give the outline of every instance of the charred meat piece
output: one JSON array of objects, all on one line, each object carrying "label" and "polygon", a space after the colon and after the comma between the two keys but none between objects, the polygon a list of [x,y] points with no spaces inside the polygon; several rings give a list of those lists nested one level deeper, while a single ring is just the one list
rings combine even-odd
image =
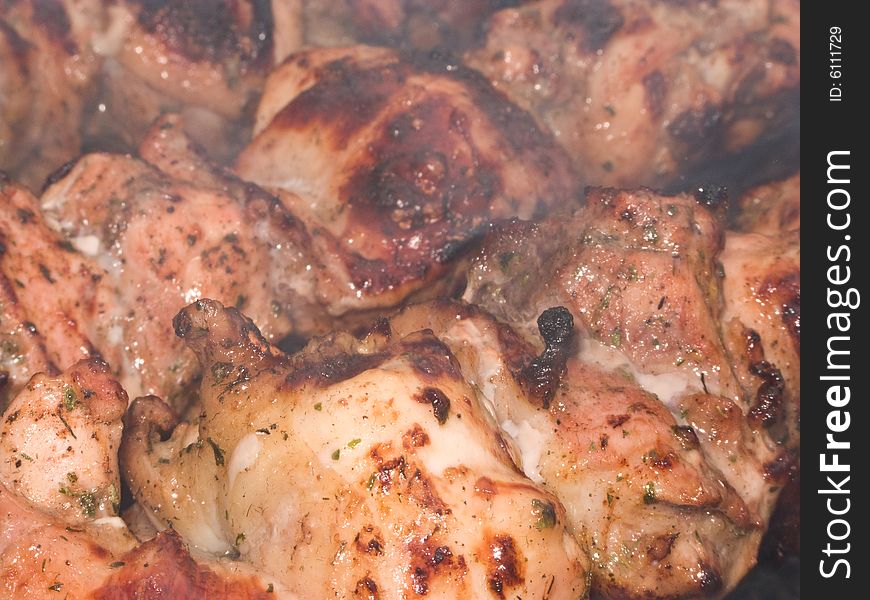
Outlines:
[{"label": "charred meat piece", "polygon": [[467,598],[528,597],[577,598],[585,594],[587,558],[566,531],[566,513],[557,499],[516,470],[475,389],[465,382],[454,357],[445,345],[426,331],[396,337],[383,328],[362,339],[341,333],[312,341],[301,353],[288,357],[268,344],[250,320],[216,302],[202,300],[183,309],[174,320],[175,331],[202,361],[201,409],[195,422],[180,421],[156,398],[137,399],[128,415],[122,454],[126,479],[137,500],[201,551],[216,555],[231,554],[300,595],[402,598],[406,592]]},{"label": "charred meat piece", "polygon": [[542,0],[499,11],[488,22],[485,43],[466,54],[466,63],[482,72],[515,102],[530,111],[568,149],[586,184],[624,187],[643,185],[662,187],[716,159],[733,155],[782,135],[797,118],[800,75],[800,8],[798,0],[728,0],[717,2],[668,2],[625,0]]},{"label": "charred meat piece", "polygon": [[445,290],[434,283],[449,264],[491,221],[509,216],[530,217],[555,206],[570,205],[577,197],[577,183],[568,160],[549,135],[540,131],[529,115],[508,101],[475,72],[431,54],[413,61],[401,58],[391,50],[357,46],[345,48],[317,49],[295,54],[270,75],[257,114],[254,139],[239,157],[235,167],[240,176],[276,192],[311,234],[316,254],[330,263],[327,278],[333,289],[324,299],[330,315],[388,307],[415,293],[431,297]]},{"label": "charred meat piece", "polygon": [[426,50],[436,47],[448,47],[455,50],[470,47],[478,37],[486,18],[498,9],[519,4],[520,0],[467,0],[459,3],[446,0],[304,0],[305,43],[315,46],[333,46],[357,43],[399,47],[408,50]]},{"label": "charred meat piece", "polygon": [[[721,471],[710,448],[720,443],[732,448],[752,441],[738,419],[736,429],[723,430],[720,424],[675,418],[658,398],[641,387],[625,371],[609,371],[586,360],[565,344],[566,366],[554,388],[550,405],[542,405],[526,384],[533,368],[552,346],[545,326],[540,332],[545,342],[525,339],[478,308],[444,301],[409,307],[390,320],[390,328],[397,337],[417,328],[429,329],[454,352],[464,375],[480,390],[512,450],[516,462],[530,478],[552,489],[564,504],[575,536],[591,550],[593,590],[605,598],[718,597],[734,586],[753,564],[774,494],[767,494],[763,473],[749,472],[745,481]],[[722,432],[716,443],[703,438],[711,424]],[[711,395],[698,403],[706,405],[719,399]]]}]

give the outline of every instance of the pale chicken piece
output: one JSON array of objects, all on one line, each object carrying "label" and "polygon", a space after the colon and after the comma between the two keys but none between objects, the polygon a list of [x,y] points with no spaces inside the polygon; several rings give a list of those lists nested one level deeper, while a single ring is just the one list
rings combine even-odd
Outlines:
[{"label": "pale chicken piece", "polygon": [[37,373],[58,374],[59,370],[81,359],[98,355],[88,336],[89,319],[101,295],[101,282],[105,274],[101,268],[77,252],[73,246],[49,228],[40,212],[38,201],[29,191],[0,175],[0,409]]},{"label": "pale chicken piece", "polygon": [[60,376],[36,375],[4,411],[0,428],[0,598],[45,598],[57,593],[68,599],[137,597],[144,593],[149,598],[208,597],[267,598],[268,584],[252,574],[228,566],[196,564],[176,534],[164,531],[140,546],[118,514],[120,491],[118,454],[127,395],[99,360],[79,361]]},{"label": "pale chicken piece", "polygon": [[[98,109],[90,113],[89,136],[99,144],[111,140],[114,149],[121,141],[129,148],[134,147],[154,119],[166,112],[180,112],[185,114],[188,132],[207,147],[214,156],[228,160],[246,140],[245,126],[240,120],[252,111],[266,75],[275,63],[272,7],[268,1],[254,0],[229,1],[179,0],[156,2],[141,0],[125,0],[107,8],[104,28],[92,42],[96,50],[105,60],[102,67]],[[280,16],[282,26],[299,21],[281,5]],[[294,42],[285,34],[285,45],[295,50]]]},{"label": "pale chicken piece", "polygon": [[416,596],[460,598],[525,597],[576,598],[585,595],[588,559],[566,531],[564,508],[555,497],[517,472],[474,388],[467,384],[448,348],[426,331],[397,338],[382,326],[362,340],[343,333],[314,341],[299,354],[287,357],[268,344],[248,318],[205,299],[185,308],[174,320],[175,330],[202,360],[201,412],[197,422],[179,422],[157,398],[138,399],[130,409],[122,452],[126,479],[137,500],[196,547],[216,555],[230,554],[305,597],[406,598]]},{"label": "pale chicken piece", "polygon": [[491,221],[510,216],[533,217],[555,206],[570,205],[578,196],[577,184],[569,161],[550,136],[540,131],[528,114],[506,100],[477,73],[435,55],[413,60],[400,58],[393,50],[355,46],[314,49],[294,54],[269,76],[257,114],[253,140],[236,160],[236,171],[241,177],[276,192],[293,215],[306,224],[316,255],[328,262],[328,271],[319,275],[331,291],[324,299],[327,312],[334,317],[393,306],[411,295],[432,297],[446,291],[439,279],[448,266]]},{"label": "pale chicken piece", "polygon": [[[666,186],[716,160],[731,159],[756,144],[764,144],[795,132],[789,128],[799,113],[800,53],[800,5],[798,0],[725,0],[718,2],[661,2],[642,0],[540,0],[498,12],[488,21],[484,43],[465,54],[466,64],[482,72],[499,88],[551,130],[575,161],[585,184],[615,186]],[[765,161],[746,164],[750,171]]]},{"label": "pale chicken piece", "polygon": [[[172,334],[169,324],[174,313],[191,301],[209,295],[250,311],[259,318],[267,335],[281,337],[293,329],[289,317],[275,297],[271,272],[276,268],[305,274],[305,259],[299,259],[305,244],[296,239],[293,221],[283,213],[274,198],[248,185],[239,196],[222,187],[208,185],[204,177],[197,183],[174,178],[142,161],[125,155],[91,154],[82,157],[47,189],[41,198],[44,213],[62,235],[105,268],[107,274],[101,284],[112,290],[108,300],[93,307],[84,325],[93,343],[116,371],[129,395],[158,394],[177,406],[184,405],[184,390],[199,375],[195,359]],[[263,237],[277,228],[284,246],[276,248]]]},{"label": "pale chicken piece", "polygon": [[[761,535],[775,497],[759,472],[752,473],[753,488],[734,489],[698,438],[702,432],[675,419],[655,396],[645,391],[625,373],[609,373],[576,357],[570,313],[562,307],[547,309],[538,320],[544,344],[537,340],[534,346],[478,308],[464,304],[439,302],[409,307],[389,321],[396,336],[421,328],[431,330],[456,355],[464,375],[480,390],[510,443],[517,463],[530,478],[544,483],[565,504],[569,522],[578,539],[592,550],[593,591],[606,598],[683,598],[720,597],[737,583],[754,564]],[[744,470],[762,469],[749,447],[740,456]],[[719,444],[745,441],[726,439],[724,431]]]},{"label": "pale chicken piece", "polygon": [[82,112],[94,85],[100,61],[90,47],[89,41],[100,19],[102,8],[100,0],[3,0],[0,4],[0,170],[11,172],[32,190],[39,190],[46,175],[79,153]]}]

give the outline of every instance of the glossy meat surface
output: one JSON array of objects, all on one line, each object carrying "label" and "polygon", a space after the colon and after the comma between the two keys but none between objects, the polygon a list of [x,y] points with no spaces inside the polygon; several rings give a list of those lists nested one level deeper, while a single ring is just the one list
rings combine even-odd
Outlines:
[{"label": "glossy meat surface", "polygon": [[[593,591],[606,598],[687,598],[720,597],[752,567],[773,496],[758,489],[765,483],[758,472],[752,488],[720,469],[708,426],[693,416],[675,418],[658,398],[643,389],[627,372],[609,372],[578,355],[569,342],[564,348],[562,375],[551,381],[551,397],[546,405],[529,392],[529,379],[539,380],[546,370],[548,350],[540,353],[540,339],[533,345],[479,309],[467,305],[442,302],[411,307],[390,320],[397,334],[420,327],[430,328],[457,355],[463,374],[481,390],[514,453],[515,460],[529,477],[543,482],[565,505],[574,534],[591,550]],[[546,346],[552,349],[552,326],[543,315],[539,321]],[[745,444],[750,439],[733,439],[736,444]],[[700,406],[715,400],[698,400]]]},{"label": "glossy meat surface", "polygon": [[587,559],[566,530],[564,509],[556,498],[516,471],[475,390],[465,382],[450,351],[426,330],[395,338],[381,327],[362,340],[342,333],[314,341],[299,354],[288,357],[271,347],[247,318],[214,302],[200,301],[184,309],[174,320],[175,329],[204,364],[199,421],[180,423],[158,399],[141,399],[132,405],[122,455],[127,480],[137,500],[196,547],[215,555],[230,553],[303,596],[403,598],[417,596],[478,598],[525,597],[577,598],[585,592]]},{"label": "glossy meat surface", "polygon": [[492,220],[515,215],[528,218],[555,206],[572,204],[578,190],[568,159],[549,136],[539,130],[529,115],[508,101],[475,72],[434,55],[407,61],[389,49],[356,46],[343,48],[319,48],[295,54],[269,76],[257,114],[253,140],[237,159],[236,170],[241,177],[277,192],[292,213],[305,223],[319,256],[330,257],[329,273],[323,274],[334,283],[327,310],[335,318],[351,311],[388,307],[416,292],[431,296],[443,290],[433,284],[451,260]]}]

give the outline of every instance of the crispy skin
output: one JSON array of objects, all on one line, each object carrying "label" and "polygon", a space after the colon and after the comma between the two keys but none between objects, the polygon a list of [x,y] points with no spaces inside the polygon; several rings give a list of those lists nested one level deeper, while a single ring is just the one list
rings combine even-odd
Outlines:
[{"label": "crispy skin", "polygon": [[[147,0],[125,0],[107,8],[103,29],[94,44],[105,59],[100,72],[100,101],[103,108],[90,112],[88,122],[88,139],[96,148],[133,149],[154,119],[171,110],[185,115],[188,133],[208,147],[213,156],[227,161],[247,139],[246,126],[240,120],[249,114],[267,73],[274,64],[274,22],[271,4],[268,0],[221,1],[177,0],[158,2]],[[292,15],[285,18],[282,6],[282,22],[296,20]]]},{"label": "crispy skin", "polygon": [[[719,469],[713,444],[704,439],[704,427],[716,426],[722,432],[718,442],[731,447],[753,441],[729,436],[746,434],[739,419],[735,429],[722,430],[721,423],[677,420],[658,398],[643,389],[624,372],[610,372],[575,357],[569,358],[549,406],[543,407],[525,383],[539,349],[477,307],[443,301],[409,307],[389,321],[395,336],[419,328],[429,329],[457,355],[463,375],[480,388],[512,449],[515,460],[531,478],[542,481],[564,502],[574,534],[591,549],[593,589],[605,598],[649,598],[718,597],[734,586],[753,564],[772,498],[755,488],[766,487],[762,474],[755,473],[754,489]],[[753,448],[748,447],[740,459],[752,459]],[[705,406],[717,398],[707,396],[697,401]]]},{"label": "crispy skin", "polygon": [[432,296],[444,290],[434,283],[454,257],[493,219],[516,215],[529,217],[555,205],[568,205],[576,199],[576,183],[568,160],[550,137],[539,130],[529,115],[510,103],[475,72],[432,56],[406,61],[390,50],[360,46],[309,50],[292,56],[269,77],[258,112],[254,140],[238,158],[236,169],[240,176],[277,192],[311,234],[318,255],[331,262],[327,277],[333,284],[327,309],[334,317],[353,311],[389,306],[416,292]]},{"label": "crispy skin", "polygon": [[156,398],[137,400],[130,409],[122,452],[126,480],[138,501],[200,550],[220,554],[228,552],[302,596],[350,596],[355,593],[400,599],[408,592],[466,598],[529,597],[577,598],[585,592],[586,557],[565,530],[565,513],[557,499],[518,473],[473,389],[464,380],[448,347],[425,331],[397,338],[380,330],[361,340],[344,333],[313,341],[304,351],[289,358],[268,344],[250,320],[215,302],[203,300],[184,308],[174,320],[175,331],[202,360],[201,408],[197,422],[181,422]]},{"label": "crispy skin", "polygon": [[466,63],[479,70],[554,133],[573,158],[585,183],[592,185],[662,187],[716,159],[739,154],[751,146],[782,134],[797,119],[800,64],[799,3],[795,0],[727,0],[716,2],[642,2],[635,0],[543,0],[499,11],[488,22],[485,43],[466,54]]},{"label": "crispy skin", "polygon": [[[548,219],[538,223],[515,221],[494,229],[471,264],[465,296],[518,328],[533,340],[535,315],[557,304],[570,308],[580,331],[579,359],[623,374],[657,396],[674,417],[676,426],[693,428],[707,462],[733,488],[747,507],[750,521],[760,526],[759,533],[767,526],[779,488],[793,473],[799,439],[800,397],[799,350],[799,243],[796,231],[773,239],[758,233],[728,233],[723,236],[724,205],[721,190],[709,188],[692,195],[664,196],[648,191],[591,190],[586,205],[570,219]],[[759,535],[737,544],[733,557],[715,569],[727,589],[754,563]],[[634,596],[653,583],[640,576],[624,583]],[[618,596],[619,592],[603,579],[599,584]]]}]

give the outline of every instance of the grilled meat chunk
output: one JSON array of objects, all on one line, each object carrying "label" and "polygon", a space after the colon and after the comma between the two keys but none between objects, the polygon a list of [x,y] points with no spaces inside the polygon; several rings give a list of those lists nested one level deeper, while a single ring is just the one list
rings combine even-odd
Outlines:
[{"label": "grilled meat chunk", "polygon": [[38,190],[46,175],[78,153],[81,140],[79,130],[82,123],[82,114],[99,67],[99,60],[91,48],[90,41],[100,21],[101,3],[97,0],[1,0],[0,5],[0,169],[12,173],[31,189]]},{"label": "grilled meat chunk", "polygon": [[491,220],[516,215],[527,218],[554,206],[572,204],[578,189],[567,157],[524,111],[513,105],[474,72],[432,56],[415,62],[402,59],[391,50],[357,46],[345,48],[315,49],[295,54],[269,76],[257,114],[254,141],[240,154],[235,167],[240,176],[274,191],[310,232],[317,255],[329,263],[327,272],[320,275],[332,288],[325,298],[327,313],[337,318],[347,313],[388,307],[415,293],[431,297],[445,290],[434,283],[452,260]]},{"label": "grilled meat chunk", "polygon": [[288,357],[269,345],[250,320],[216,302],[203,300],[186,307],[174,320],[175,330],[202,361],[201,409],[195,422],[180,421],[156,398],[139,399],[132,406],[122,451],[126,480],[138,501],[200,550],[217,555],[231,553],[303,596],[376,595],[381,598],[401,598],[407,593],[469,598],[527,597],[575,598],[584,595],[587,558],[566,531],[566,514],[556,498],[517,472],[474,388],[466,383],[451,352],[427,331],[399,337],[380,329],[362,340],[343,333],[314,341],[299,354]]},{"label": "grilled meat chunk", "polygon": [[118,453],[122,428],[121,416],[127,407],[127,396],[101,360],[82,360],[57,377],[38,373],[4,411],[0,428],[0,598],[46,597],[57,592],[70,599],[137,597],[146,593],[148,598],[209,597],[267,598],[268,584],[239,568],[195,563],[177,534],[164,531],[140,546],[118,514],[120,491]]},{"label": "grilled meat chunk", "polygon": [[[676,419],[656,396],[645,390],[626,371],[609,371],[591,362],[563,335],[561,375],[553,380],[551,400],[543,404],[530,383],[555,362],[545,360],[560,327],[570,339],[570,313],[563,307],[550,308],[538,319],[543,340],[527,340],[480,309],[463,304],[438,302],[409,307],[389,321],[395,336],[419,328],[429,329],[455,353],[464,375],[480,390],[512,448],[515,460],[532,480],[541,481],[563,501],[573,532],[591,550],[593,590],[605,598],[720,597],[753,566],[763,528],[776,495],[768,492],[762,473],[748,470],[758,467],[747,442],[753,443],[738,419],[736,429],[691,415]],[[714,445],[725,444],[753,462],[740,467],[747,471],[745,481],[721,470]],[[728,411],[727,400],[716,397],[698,398],[698,414],[715,401]],[[704,439],[711,425],[722,431],[716,441]]]},{"label": "grilled meat chunk", "polygon": [[482,72],[515,102],[532,113],[568,149],[587,185],[626,186],[665,186],[714,159],[732,155],[782,134],[796,120],[800,74],[800,13],[798,0],[727,0],[716,2],[666,2],[627,0],[542,0],[497,12],[489,21],[484,45],[467,53],[466,63]]}]

